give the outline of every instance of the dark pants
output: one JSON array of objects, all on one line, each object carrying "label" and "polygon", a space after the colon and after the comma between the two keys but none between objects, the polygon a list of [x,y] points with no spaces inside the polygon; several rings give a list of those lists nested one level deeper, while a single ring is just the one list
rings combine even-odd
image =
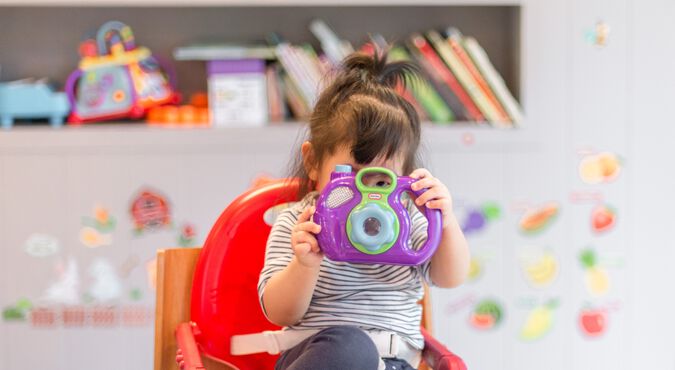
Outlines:
[{"label": "dark pants", "polygon": [[[368,335],[363,331],[355,327],[347,326],[336,326],[325,329],[306,339],[294,347],[283,352],[276,364],[275,370],[301,370],[308,369],[313,370],[317,369],[328,370],[377,370],[379,363],[379,355],[375,345]],[[384,359],[387,370],[415,370],[406,361],[397,359]]]}]

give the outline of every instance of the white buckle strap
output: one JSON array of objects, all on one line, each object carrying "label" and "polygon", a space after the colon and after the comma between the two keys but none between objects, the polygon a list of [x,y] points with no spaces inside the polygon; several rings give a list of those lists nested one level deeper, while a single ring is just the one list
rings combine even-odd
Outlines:
[{"label": "white buckle strap", "polygon": [[[243,355],[266,352],[272,354],[277,354],[295,346],[304,340],[319,332],[319,330],[281,330],[279,331],[267,331],[259,333],[231,336],[231,342],[230,351],[232,355]],[[412,366],[416,368],[419,364],[421,360],[421,351],[416,349],[406,342],[396,333],[385,331],[365,331],[373,341],[381,358],[397,358],[405,360]]]}]

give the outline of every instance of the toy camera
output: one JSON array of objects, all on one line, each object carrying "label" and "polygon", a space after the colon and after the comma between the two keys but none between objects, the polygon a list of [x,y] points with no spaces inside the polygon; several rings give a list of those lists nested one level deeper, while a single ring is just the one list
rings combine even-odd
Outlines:
[{"label": "toy camera", "polygon": [[147,48],[135,46],[134,37],[129,26],[120,22],[112,21],[106,23],[99,29],[95,40],[85,41],[80,48],[82,58],[79,64],[79,68],[70,75],[66,83],[66,88],[72,109],[69,121],[75,123],[90,122],[118,118],[141,118],[149,108],[163,104],[177,102],[178,98],[168,80],[162,72],[158,62]]},{"label": "toy camera", "polygon": [[[349,262],[406,265],[418,265],[430,258],[439,244],[441,232],[441,214],[439,210],[424,208],[424,214],[428,221],[428,237],[423,246],[417,250],[413,249],[410,241],[411,221],[408,213],[402,201],[402,196],[409,192],[419,197],[426,189],[415,191],[410,186],[417,180],[410,177],[398,177],[391,171],[385,168],[374,167],[364,168],[354,175],[351,166],[338,165],[332,174],[330,181],[318,198],[313,221],[321,226],[321,231],[317,236],[318,243],[325,255],[332,260]],[[389,178],[389,184],[385,186],[374,186],[363,182],[364,176],[371,176],[378,173]]]}]

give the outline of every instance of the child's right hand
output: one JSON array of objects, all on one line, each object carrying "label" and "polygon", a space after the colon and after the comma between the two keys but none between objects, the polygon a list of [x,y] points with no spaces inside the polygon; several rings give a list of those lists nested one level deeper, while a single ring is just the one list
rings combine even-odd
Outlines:
[{"label": "child's right hand", "polygon": [[292,232],[291,238],[291,242],[294,253],[299,263],[304,266],[314,268],[319,267],[323,259],[324,255],[319,246],[315,235],[320,232],[321,226],[309,220],[315,211],[315,207],[313,206],[304,210],[299,217],[297,223]]}]

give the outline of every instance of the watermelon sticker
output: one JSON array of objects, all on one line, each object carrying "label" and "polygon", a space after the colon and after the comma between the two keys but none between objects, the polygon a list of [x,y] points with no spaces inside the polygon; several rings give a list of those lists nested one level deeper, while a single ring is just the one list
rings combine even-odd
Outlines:
[{"label": "watermelon sticker", "polygon": [[469,322],[472,327],[479,330],[484,331],[492,329],[498,326],[501,322],[503,318],[503,310],[500,304],[496,301],[492,299],[486,299],[479,302],[469,316]]}]

